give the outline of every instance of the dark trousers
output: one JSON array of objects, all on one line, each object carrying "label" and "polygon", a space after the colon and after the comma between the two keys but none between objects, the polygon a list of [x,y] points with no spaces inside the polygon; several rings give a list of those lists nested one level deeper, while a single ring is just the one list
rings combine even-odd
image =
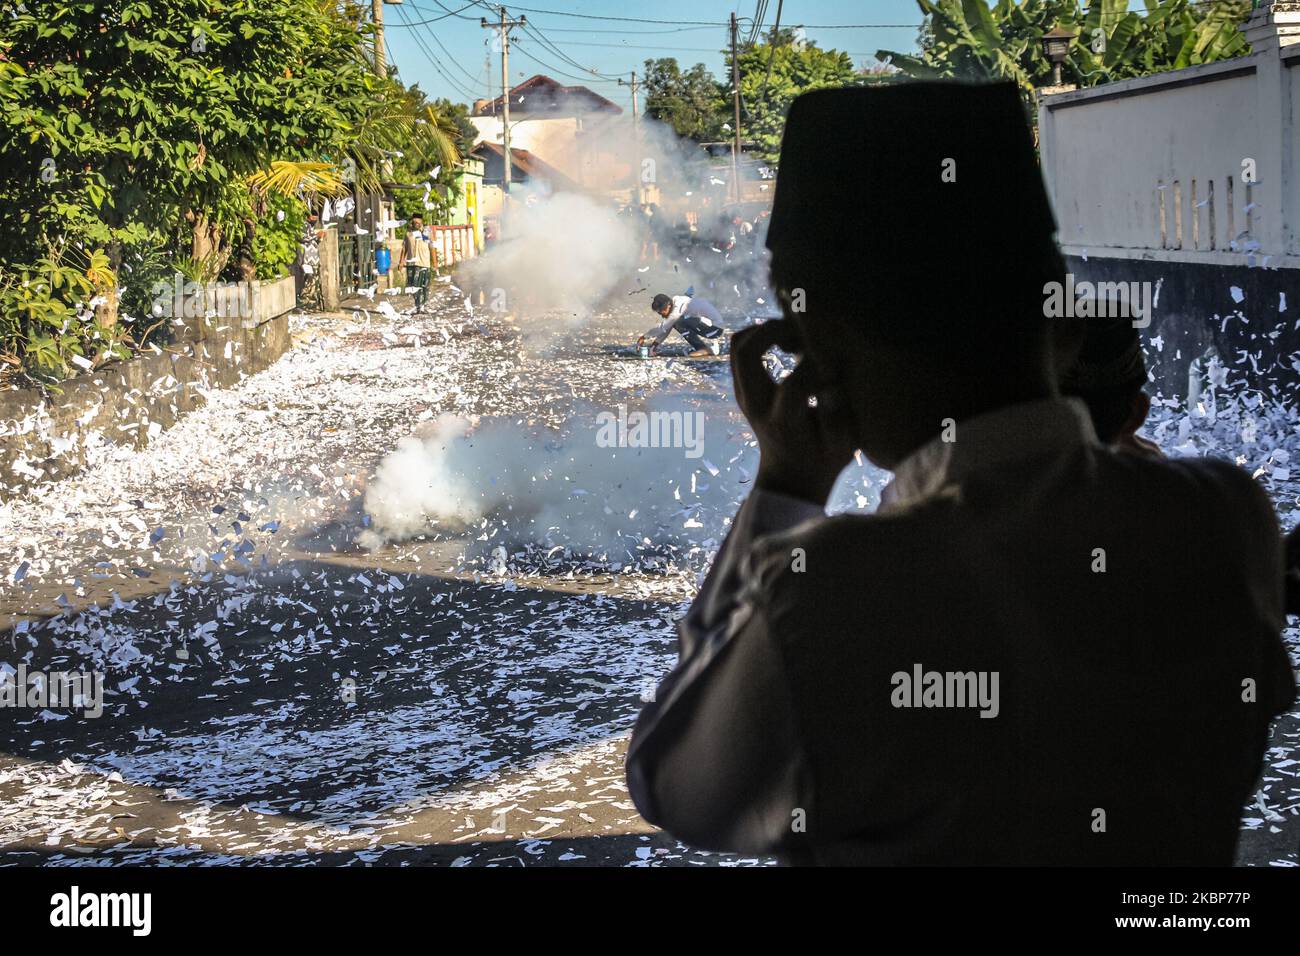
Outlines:
[{"label": "dark trousers", "polygon": [[674,323],[673,327],[688,343],[692,349],[697,350],[708,347],[705,340],[716,338],[722,334],[722,328],[708,324],[696,316],[683,316]]},{"label": "dark trousers", "polygon": [[406,286],[415,288],[414,301],[414,306],[418,311],[427,300],[427,292],[430,274],[430,268],[408,265],[406,269],[407,277]]}]

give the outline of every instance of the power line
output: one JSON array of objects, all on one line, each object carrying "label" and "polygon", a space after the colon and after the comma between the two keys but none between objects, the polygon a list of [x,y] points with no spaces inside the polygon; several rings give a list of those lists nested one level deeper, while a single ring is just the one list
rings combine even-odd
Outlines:
[{"label": "power line", "polygon": [[[552,73],[570,79],[578,80],[584,83],[616,83],[617,79],[594,79],[590,77],[576,76],[559,69],[530,53],[521,45],[518,48],[518,52],[532,60]],[[515,43],[520,44],[518,40]]]},{"label": "power line", "polygon": [[[421,50],[435,71],[454,89],[461,95],[467,97],[470,102],[477,98],[477,94],[468,90],[458,81],[439,66],[437,59],[419,32],[414,31],[409,35]],[[399,15],[405,20],[409,19],[402,6],[398,6]]]},{"label": "power line", "polygon": [[757,0],[755,16],[748,35],[747,45],[753,45],[762,27],[763,20],[765,19],[768,2],[768,0]]},{"label": "power line", "polygon": [[897,23],[836,24],[804,24],[795,25],[808,29],[830,30],[841,29],[904,29],[915,30],[925,25],[920,23],[903,24]]},{"label": "power line", "polygon": [[559,56],[562,61],[580,70],[587,71],[595,75],[603,75],[587,67],[565,53],[533,24],[528,24],[525,29],[549,50]]},{"label": "power line", "polygon": [[[710,21],[669,20],[633,17],[587,14],[564,11],[517,6],[511,3],[512,8],[527,12],[581,19],[687,27],[726,27],[726,22]],[[831,30],[844,29],[864,30],[869,29],[904,29],[915,30],[926,24],[920,23],[878,23],[838,23],[834,24],[804,23],[797,25],[807,29]],[[1211,7],[1225,0],[1189,0],[1187,5],[1191,7]],[[493,5],[479,0],[478,5],[495,11]],[[758,22],[759,17],[753,18],[738,18],[742,21]],[[767,2],[760,0],[765,18]],[[1144,11],[1131,10],[1124,13],[1132,12],[1145,17]],[[548,29],[559,31],[563,28],[548,26]],[[615,31],[599,31],[594,29],[586,32],[619,32]],[[585,32],[575,29],[570,32]]]},{"label": "power line", "polygon": [[551,32],[565,32],[611,34],[628,34],[640,36],[666,34],[716,29],[717,24],[709,24],[705,26],[697,26],[663,30],[631,30],[588,28],[562,28],[548,25],[547,29]]},{"label": "power line", "polygon": [[553,52],[565,62],[592,75],[616,82],[618,78],[607,76],[594,69],[588,67],[569,56],[547,37],[533,23],[525,24],[525,30],[531,35],[540,40],[547,49]]},{"label": "power line", "polygon": [[[449,11],[447,13],[424,20],[413,22],[405,22],[402,24],[393,24],[393,26],[412,27],[425,25],[443,20],[453,16],[459,16],[460,12],[476,5],[474,1],[460,8],[460,11],[452,11],[445,7],[442,8]],[[412,4],[411,6],[416,9],[422,9]],[[463,19],[473,19],[466,17],[460,17]]]},{"label": "power line", "polygon": [[[468,9],[475,6],[485,6],[476,0],[474,0],[457,10],[453,11],[438,0],[433,0],[440,8],[447,12],[442,16],[434,18],[435,20],[444,19],[451,16],[468,21],[476,21],[480,18],[462,15],[464,10]],[[416,4],[412,3],[409,5],[414,9],[424,12],[432,12],[428,11]]]},{"label": "power line", "polygon": [[[517,7],[512,4],[512,8],[527,12],[581,19],[674,26],[680,29],[657,31],[665,33],[680,32],[693,29],[725,27],[725,22],[711,21],[687,21],[586,14],[537,8]],[[832,30],[920,29],[925,23],[845,23],[833,24],[807,23],[795,24],[805,29]],[[564,28],[550,26],[546,29],[558,32],[604,32],[609,33],[626,32],[639,34],[644,31],[624,31],[577,28]],[[1222,0],[1189,0],[1188,7],[1210,7],[1222,2]],[[479,0],[459,9],[466,10],[470,6],[478,6],[495,11],[494,5]],[[452,11],[439,2],[440,7],[460,19],[471,20],[476,18],[463,16],[458,11]],[[1126,11],[1142,17],[1146,16],[1142,10]],[[409,4],[416,9],[421,9],[415,4]],[[751,18],[739,18],[746,21]]]},{"label": "power line", "polygon": [[[677,26],[696,25],[701,26],[726,27],[726,22],[669,20],[584,14],[535,8],[517,7],[512,4],[512,8],[528,12],[584,19]],[[863,23],[861,24],[800,24],[807,29],[876,29],[895,28],[916,30],[922,24],[912,23],[905,24],[897,23]],[[746,21],[751,18],[739,18]]]},{"label": "power line", "polygon": [[[453,75],[443,69],[433,52],[418,31],[413,31],[408,35],[420,50],[436,73],[459,93],[472,98],[476,95],[467,90],[463,84]],[[407,17],[399,5],[399,16]]]},{"label": "power line", "polygon": [[640,49],[691,52],[722,52],[722,48],[710,48],[674,46],[664,46],[629,43],[609,43],[574,41],[565,41],[569,45],[575,45],[622,49],[631,51]]},{"label": "power line", "polygon": [[644,23],[667,25],[686,25],[725,26],[725,24],[712,21],[697,21],[663,20],[639,18],[583,14],[534,8],[520,7],[513,7],[522,11],[584,19],[604,20],[621,22]]},{"label": "power line", "polygon": [[[619,49],[631,52],[642,50],[654,50],[671,52],[675,51],[679,52],[726,53],[721,47],[714,48],[675,46],[664,46],[630,43],[608,43],[573,41],[566,41],[567,45],[577,45],[595,47]],[[875,51],[866,52],[858,51],[843,51],[835,50],[850,56],[857,57],[875,56]]]},{"label": "power line", "polygon": [[447,49],[432,29],[427,27],[424,29],[446,56],[448,60],[454,66],[465,76],[470,80],[471,84],[477,85],[478,79],[477,75],[472,75],[463,67],[459,63]]},{"label": "power line", "polygon": [[770,41],[769,57],[764,80],[759,96],[759,101],[764,101],[767,87],[770,79],[779,32],[781,16],[783,5],[783,0],[778,0],[778,7]]}]

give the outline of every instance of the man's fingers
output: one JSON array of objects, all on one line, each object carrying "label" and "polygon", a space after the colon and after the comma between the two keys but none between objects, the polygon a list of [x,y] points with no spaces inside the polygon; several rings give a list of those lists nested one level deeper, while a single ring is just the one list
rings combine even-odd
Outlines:
[{"label": "man's fingers", "polygon": [[[781,391],[778,400],[782,407],[778,414],[793,416],[811,434],[815,434],[822,445],[829,449],[844,446],[852,446],[852,421],[839,401],[835,386],[819,375],[812,362],[802,361],[780,384]],[[809,400],[814,397],[818,400],[815,407],[809,405]]]},{"label": "man's fingers", "polygon": [[736,332],[731,341],[731,365],[737,402],[746,417],[757,415],[764,418],[772,403],[777,386],[763,364],[762,357],[771,348],[791,341],[792,335],[783,320],[774,320]]}]

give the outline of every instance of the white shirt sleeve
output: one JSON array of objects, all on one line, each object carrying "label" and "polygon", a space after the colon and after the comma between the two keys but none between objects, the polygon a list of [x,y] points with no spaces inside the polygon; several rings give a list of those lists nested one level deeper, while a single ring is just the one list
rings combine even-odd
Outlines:
[{"label": "white shirt sleeve", "polygon": [[682,657],[687,656],[694,645],[696,636],[711,630],[727,619],[737,604],[743,585],[742,569],[754,543],[761,536],[787,530],[809,520],[825,516],[825,509],[814,504],[774,492],[755,489],[742,505],[734,520],[732,528],[718,553],[708,574],[679,629]]},{"label": "white shirt sleeve", "polygon": [[627,752],[627,780],[630,795],[644,818],[697,847],[753,853],[791,853],[805,849],[806,833],[790,826],[791,808],[808,807],[814,789],[811,764],[802,745],[783,659],[756,580],[746,581],[752,545],[759,536],[788,528],[825,513],[821,507],[777,494],[755,491],[744,503],[704,585],[680,629],[680,660],[641,712]]},{"label": "white shirt sleeve", "polygon": [[644,337],[656,346],[662,343],[671,331],[675,320],[670,317],[668,320],[646,331]]}]

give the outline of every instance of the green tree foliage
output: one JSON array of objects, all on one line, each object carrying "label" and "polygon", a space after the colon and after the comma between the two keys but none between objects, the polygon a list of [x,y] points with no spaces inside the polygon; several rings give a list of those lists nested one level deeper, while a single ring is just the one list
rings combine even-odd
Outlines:
[{"label": "green tree foliage", "polygon": [[718,141],[723,137],[722,126],[726,121],[724,117],[728,105],[722,88],[703,64],[698,63],[683,72],[676,59],[670,57],[644,61],[645,114],[671,127],[677,135],[701,142]]},{"label": "green tree foliage", "polygon": [[[416,84],[407,91],[412,111],[420,118],[420,127],[435,130],[436,140],[423,142],[412,142],[390,161],[387,178],[391,183],[412,185],[416,188],[394,190],[395,213],[403,221],[418,213],[431,223],[447,222],[448,205],[440,193],[455,195],[458,189],[455,180],[460,158],[468,153],[477,138],[477,130],[469,120],[469,107],[441,98],[431,102]],[[426,194],[425,184],[430,187]]]},{"label": "green tree foliage", "polygon": [[106,329],[93,321],[93,304],[108,291],[115,279],[102,252],[52,246],[36,262],[20,268],[0,270],[0,361],[7,370],[24,369],[37,380],[53,381],[66,376],[69,360],[86,362],[85,353],[98,350],[111,355],[124,354],[115,329]]},{"label": "green tree foliage", "polygon": [[196,219],[215,225],[226,214],[243,214],[231,190],[276,158],[343,151],[349,127],[362,121],[375,78],[366,72],[358,32],[325,0],[68,0],[31,5],[0,27],[0,43],[9,65],[0,95],[6,102],[0,147],[6,161],[0,188],[20,212],[0,254],[12,259],[11,242],[30,249],[54,222],[94,244],[110,245],[140,241],[152,230],[171,231],[178,212],[189,216],[197,246],[214,239]]},{"label": "green tree foliage", "polygon": [[990,6],[987,0],[916,0],[924,18],[917,56],[880,50],[878,56],[915,78],[1010,79],[1018,83],[1031,103],[1035,89],[1051,84],[1052,66],[1042,52],[1041,37],[1059,25],[1078,34],[1061,72],[1064,82],[1089,86],[1237,56],[1250,52],[1238,26],[1250,12],[1250,0],[1144,0],[1146,12],[1130,11],[1126,0],[999,0]]},{"label": "green tree foliage", "polygon": [[[469,119],[470,107],[463,103],[455,103],[445,98],[439,98],[430,104],[421,99],[421,104],[430,107],[445,133],[451,137],[457,152],[463,156],[472,148],[478,137],[478,130]],[[410,91],[413,95],[423,98],[424,94],[417,85],[412,87]]]},{"label": "green tree foliage", "polygon": [[[792,30],[784,30],[764,43],[745,46],[737,55],[742,105],[741,127],[744,141],[753,152],[769,162],[777,159],[785,117],[791,103],[797,95],[814,89],[858,85],[867,75],[857,72],[847,53],[821,49]],[[683,71],[674,57],[644,61],[646,114],[669,125],[678,135],[700,142],[719,142],[731,139],[734,119],[730,83],[719,83],[701,63]],[[724,50],[726,75],[730,79],[732,67],[730,52]]]},{"label": "green tree foliage", "polygon": [[822,50],[810,41],[802,40],[795,31],[782,30],[778,36],[766,43],[749,46],[738,52],[742,114],[742,129],[744,142],[756,144],[756,154],[765,160],[775,162],[778,158],[785,119],[792,101],[800,94],[814,90],[858,85],[861,79],[847,53],[834,50]]},{"label": "green tree foliage", "polygon": [[1082,86],[1135,77],[1250,54],[1249,46],[1239,27],[1250,14],[1252,0],[1212,0],[1206,3],[1189,0],[1146,0],[1145,16],[1127,10],[1123,0],[1094,0],[1083,12],[1076,8],[1066,21],[1080,34],[1067,61],[1068,75]]},{"label": "green tree foliage", "polygon": [[266,203],[264,213],[259,218],[253,238],[253,258],[258,279],[274,279],[288,275],[288,268],[296,258],[300,238],[305,227],[305,206],[292,196],[273,194]]},{"label": "green tree foliage", "polygon": [[[157,272],[160,258],[211,279],[231,260],[243,278],[253,278],[255,236],[270,193],[294,195],[335,190],[344,178],[365,186],[380,180],[385,157],[416,145],[453,159],[456,151],[446,123],[394,81],[374,75],[369,57],[365,5],[335,0],[25,0],[0,16],[0,201],[11,213],[0,236],[0,289],[33,288],[64,304],[71,316],[84,316],[78,284],[54,282],[48,264],[85,269],[94,250],[103,250],[110,279],[98,312],[101,325],[115,324],[118,286]],[[2,353],[12,358],[34,341],[29,309],[20,321],[4,318]],[[123,300],[139,301],[138,290],[129,290]]]}]

